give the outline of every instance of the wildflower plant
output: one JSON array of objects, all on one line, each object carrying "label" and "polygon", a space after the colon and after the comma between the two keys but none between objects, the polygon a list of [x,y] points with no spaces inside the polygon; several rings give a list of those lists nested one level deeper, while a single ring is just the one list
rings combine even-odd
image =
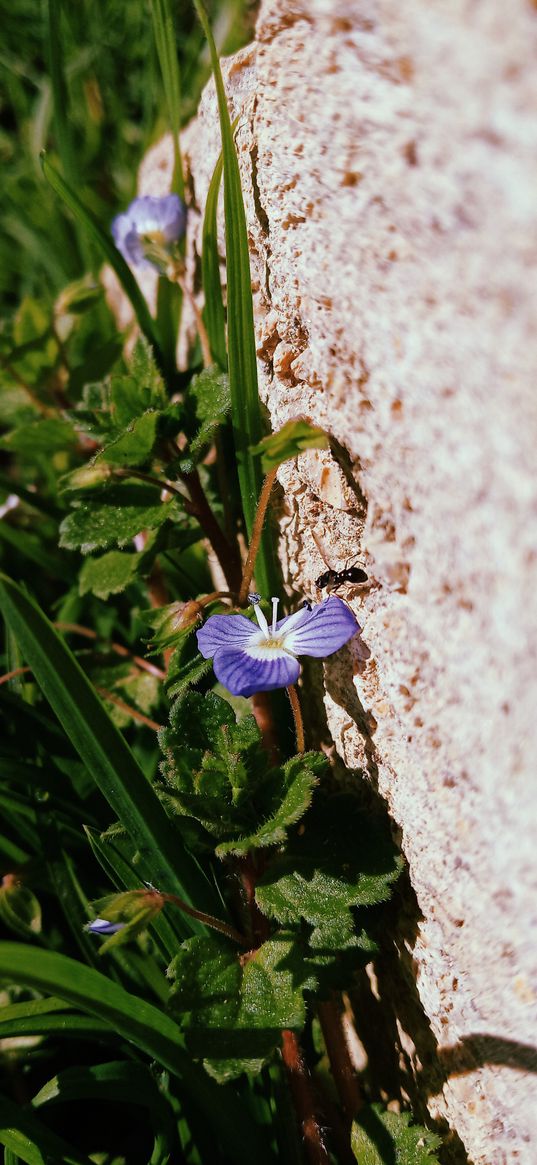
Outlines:
[{"label": "wildflower plant", "polygon": [[[57,158],[44,157],[43,170],[79,238],[80,270],[47,302],[26,296],[0,334],[5,387],[0,403],[3,453],[0,600],[5,629],[0,711],[3,722],[0,919],[10,938],[0,944],[0,976],[6,991],[0,1038],[9,1038],[17,1079],[21,1035],[35,1037],[25,1049],[25,1105],[16,1091],[0,1098],[6,1160],[124,1160],[213,1165],[356,1161],[427,1165],[438,1142],[435,1134],[379,1104],[375,1085],[349,1063],[342,1004],[377,951],[384,924],[382,909],[402,869],[386,816],[369,811],[359,773],[339,784],[313,716],[304,728],[301,702],[311,703],[302,658],[316,669],[361,633],[353,608],[338,594],[287,602],[279,571],[270,503],[279,465],[310,448],[329,448],[329,436],[302,416],[267,435],[259,403],[246,224],[232,128],[214,42],[201,0],[194,4],[209,45],[218,98],[222,145],[205,208],[202,263],[204,310],[192,302],[198,331],[185,368],[176,364],[176,338],[185,294],[183,255],[187,210],[180,150],[181,99],[173,20],[168,0],[151,0],[151,20],[175,151],[172,190],[162,198],[141,196],[106,217],[96,196],[78,188],[66,106],[69,70],[62,56],[60,6],[48,5]],[[101,260],[111,264],[132,306],[139,334],[126,350],[99,286]],[[224,305],[216,244],[216,208],[223,181],[228,299]],[[156,309],[150,312],[136,277],[149,264],[160,275]],[[92,1120],[51,1124],[48,1105],[67,1100]],[[99,1112],[111,1101],[126,1112],[108,1142]],[[311,1072],[326,1061],[332,1074],[330,1104],[322,1096],[324,1067],[314,1088]]]}]

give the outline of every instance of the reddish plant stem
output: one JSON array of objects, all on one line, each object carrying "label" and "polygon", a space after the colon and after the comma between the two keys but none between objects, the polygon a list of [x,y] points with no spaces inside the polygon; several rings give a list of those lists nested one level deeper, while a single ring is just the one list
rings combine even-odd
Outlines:
[{"label": "reddish plant stem", "polygon": [[[115,653],[124,658],[130,658],[137,667],[160,679],[166,679],[166,674],[162,669],[138,656],[133,654],[129,649],[122,645],[114,642],[109,642],[106,646]],[[53,624],[58,630],[69,632],[91,639],[95,641],[99,638],[98,634],[93,630],[82,625],[71,623],[57,622]]]},{"label": "reddish plant stem", "polygon": [[244,891],[250,919],[250,926],[253,946],[256,950],[267,940],[270,934],[270,926],[267,918],[259,909],[255,897],[256,884],[262,870],[256,863],[255,855],[251,851],[241,862],[240,876]]},{"label": "reddish plant stem", "polygon": [[307,1158],[311,1165],[330,1165],[330,1158],[322,1137],[322,1133],[317,1118],[311,1078],[303,1057],[297,1034],[287,1029],[282,1032],[282,1055],[296,1112],[299,1122]]},{"label": "reddish plant stem", "polygon": [[163,490],[180,497],[186,512],[197,519],[206,536],[210,542],[224,574],[230,591],[238,593],[241,577],[241,566],[238,548],[229,543],[208,502],[197,469],[193,468],[190,473],[178,472],[178,478],[187,489],[189,497],[185,497],[184,492],[167,479],[161,479],[137,470],[114,470],[114,476],[123,477],[133,477],[158,486]]},{"label": "reddish plant stem", "polygon": [[305,749],[305,741],[303,721],[301,712],[300,703],[295,685],[289,685],[286,689],[291,705],[295,726],[297,749],[297,753],[304,753]]},{"label": "reddish plant stem", "polygon": [[246,605],[255,566],[255,562],[259,548],[265,516],[276,475],[277,469],[275,468],[268,473],[264,480],[259,499],[255,518],[252,530],[247,558],[243,570],[239,594],[239,606]]},{"label": "reddish plant stem", "polygon": [[145,725],[154,731],[160,731],[163,725],[152,720],[117,696],[105,689],[95,685],[95,689],[102,698],[116,706],[122,711],[127,714],[132,718]]},{"label": "reddish plant stem", "polygon": [[223,921],[196,909],[192,907],[176,895],[164,893],[162,897],[165,901],[175,905],[186,914],[200,921],[209,927],[225,935],[243,947],[249,947],[249,940],[237,930]]},{"label": "reddish plant stem", "polygon": [[211,351],[209,339],[202,315],[195,298],[179,270],[173,272],[173,280],[178,284],[189,303],[194,314],[202,352],[203,366],[206,368],[211,367],[214,363]]},{"label": "reddish plant stem", "polygon": [[262,736],[263,747],[268,754],[271,764],[276,765],[280,758],[277,734],[274,722],[269,692],[264,691],[253,694],[252,699],[252,712]]},{"label": "reddish plant stem", "polygon": [[240,556],[237,548],[228,541],[208,503],[197,469],[193,469],[190,473],[180,473],[179,478],[185,485],[189,493],[191,502],[190,511],[198,520],[214,551],[222,569],[228,587],[231,592],[237,593],[241,584],[241,569]]},{"label": "reddish plant stem", "polygon": [[0,676],[0,685],[4,684],[17,677],[21,675],[26,674],[32,670],[29,666],[23,666],[14,669],[11,671]]},{"label": "reddish plant stem", "polygon": [[334,1081],[349,1125],[364,1103],[360,1087],[349,1051],[343,1025],[341,1008],[334,995],[330,1000],[319,1003],[317,1009],[319,1019]]}]

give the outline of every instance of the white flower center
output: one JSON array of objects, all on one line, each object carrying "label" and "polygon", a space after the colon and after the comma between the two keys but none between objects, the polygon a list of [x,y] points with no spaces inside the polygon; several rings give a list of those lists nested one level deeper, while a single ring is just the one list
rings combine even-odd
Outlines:
[{"label": "white flower center", "polygon": [[277,636],[276,630],[277,618],[278,598],[272,597],[272,622],[270,627],[258,601],[254,601],[254,611],[261,633],[252,637],[247,650],[250,657],[261,659],[276,653],[277,654],[286,651],[291,654],[285,646],[285,636]]}]

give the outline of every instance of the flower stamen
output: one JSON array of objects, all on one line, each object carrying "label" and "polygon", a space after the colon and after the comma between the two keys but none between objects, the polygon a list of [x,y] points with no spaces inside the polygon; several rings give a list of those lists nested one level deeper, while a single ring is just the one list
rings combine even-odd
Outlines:
[{"label": "flower stamen", "polygon": [[266,639],[270,639],[270,632],[267,620],[260,606],[259,597],[252,595],[248,597],[253,601],[255,615],[260,628]]},{"label": "flower stamen", "polygon": [[271,598],[273,612],[272,619],[271,635],[274,636],[276,632],[277,614],[278,603],[279,601],[277,597],[273,597]]}]

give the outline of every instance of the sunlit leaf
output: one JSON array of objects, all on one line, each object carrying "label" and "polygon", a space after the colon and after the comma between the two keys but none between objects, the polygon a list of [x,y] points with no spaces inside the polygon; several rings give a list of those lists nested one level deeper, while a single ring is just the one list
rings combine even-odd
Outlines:
[{"label": "sunlit leaf", "polygon": [[408,1112],[398,1113],[385,1110],[379,1103],[363,1107],[353,1123],[351,1134],[351,1146],[358,1165],[434,1165],[438,1160],[435,1150],[440,1147],[441,1141],[439,1137],[422,1126],[412,1123],[412,1117]]},{"label": "sunlit leaf", "polygon": [[295,420],[289,420],[281,429],[262,439],[251,451],[255,454],[261,455],[261,464],[264,472],[267,473],[285,461],[294,458],[306,449],[313,448],[325,449],[329,447],[329,440],[325,431],[306,420],[300,418]]}]

